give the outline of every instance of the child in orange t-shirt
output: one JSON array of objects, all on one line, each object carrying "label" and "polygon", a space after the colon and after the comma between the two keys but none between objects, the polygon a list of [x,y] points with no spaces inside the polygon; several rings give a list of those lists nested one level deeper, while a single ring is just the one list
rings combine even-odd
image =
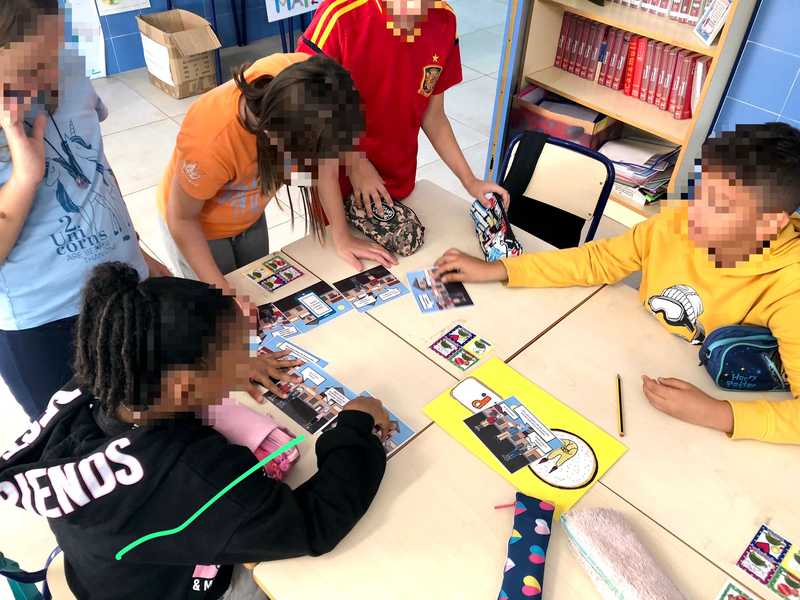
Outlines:
[{"label": "child in orange t-shirt", "polygon": [[203,95],[190,108],[182,124],[172,159],[159,187],[158,198],[163,233],[174,272],[185,277],[196,278],[223,289],[230,288],[222,275],[268,254],[268,238],[264,211],[267,204],[283,184],[299,185],[312,229],[318,234],[324,226],[316,192],[308,193],[320,176],[335,177],[340,154],[352,151],[364,127],[359,96],[350,77],[344,69],[331,59],[298,54],[271,55],[238,72],[231,81]]}]

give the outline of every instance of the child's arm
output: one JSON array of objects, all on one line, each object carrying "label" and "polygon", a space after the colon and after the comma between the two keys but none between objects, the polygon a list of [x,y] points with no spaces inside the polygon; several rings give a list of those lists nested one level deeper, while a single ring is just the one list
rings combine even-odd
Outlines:
[{"label": "child's arm", "polygon": [[586,286],[615,283],[642,268],[644,250],[662,214],[639,224],[621,236],[590,242],[580,247],[546,252],[528,253],[518,257],[507,258],[495,263],[489,263],[465,254],[455,249],[448,250],[436,263],[437,270],[442,274],[442,281],[484,282],[501,281],[512,287],[566,287],[578,285]]},{"label": "child's arm", "polygon": [[329,221],[336,250],[340,257],[359,271],[363,270],[361,259],[374,260],[385,267],[390,268],[397,263],[396,259],[387,251],[376,243],[353,236],[350,230],[345,213],[338,176],[339,172],[339,160],[325,160],[320,162],[318,187],[320,198],[325,214]]},{"label": "child's arm", "polygon": [[437,153],[457,177],[463,186],[473,198],[477,198],[485,205],[488,201],[485,194],[493,192],[501,196],[507,207],[509,202],[509,194],[504,188],[492,182],[479,179],[474,175],[459,146],[444,110],[444,95],[440,93],[432,96],[422,122],[422,128]]},{"label": "child's arm", "polygon": [[4,111],[0,115],[0,125],[4,131],[11,155],[12,165],[12,176],[0,189],[0,264],[4,263],[16,243],[32,207],[38,187],[44,175],[45,164],[44,151],[44,133],[47,121],[43,112],[36,116],[31,137],[26,133],[24,123]]},{"label": "child's arm", "polygon": [[193,198],[184,191],[177,180],[173,180],[170,193],[170,200],[167,205],[166,222],[176,244],[187,261],[201,281],[208,283],[226,291],[233,293],[214,259],[199,220],[199,216],[204,205],[204,201]]}]

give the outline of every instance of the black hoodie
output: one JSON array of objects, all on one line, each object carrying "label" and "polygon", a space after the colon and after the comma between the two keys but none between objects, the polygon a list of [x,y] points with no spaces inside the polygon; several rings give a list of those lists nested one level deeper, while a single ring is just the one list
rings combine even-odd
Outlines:
[{"label": "black hoodie", "polygon": [[145,542],[116,561],[116,553],[135,540],[149,533],[178,527],[203,504],[258,461],[246,448],[229,444],[222,435],[189,416],[153,426],[130,426],[106,415],[94,398],[71,383],[53,397],[44,415],[0,457],[0,499],[47,517],[64,555],[67,580],[78,600],[158,598],[165,600],[210,600],[220,597],[228,588],[233,564],[324,554],[334,548],[366,511],[377,491],[385,469],[385,452],[373,429],[373,417],[358,411],[345,411],[339,415],[337,427],[322,435],[316,445],[318,472],[295,490],[266,477],[262,468],[242,481],[181,532]]}]

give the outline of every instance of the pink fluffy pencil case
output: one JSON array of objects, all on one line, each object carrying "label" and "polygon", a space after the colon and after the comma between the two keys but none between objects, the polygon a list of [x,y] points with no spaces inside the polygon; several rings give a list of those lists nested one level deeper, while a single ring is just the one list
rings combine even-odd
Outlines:
[{"label": "pink fluffy pencil case", "polygon": [[[230,443],[246,447],[260,460],[262,460],[294,438],[288,431],[282,428],[268,415],[258,413],[229,399],[225,399],[222,404],[209,407],[207,411],[208,423],[225,437]],[[264,468],[268,476],[281,481],[301,455],[295,446],[266,464]]]},{"label": "pink fluffy pencil case", "polygon": [[561,523],[573,549],[590,576],[595,586],[604,599],[659,600],[685,600],[684,596],[676,587],[641,542],[621,513],[610,509],[594,508],[581,510],[573,510],[561,516]]}]

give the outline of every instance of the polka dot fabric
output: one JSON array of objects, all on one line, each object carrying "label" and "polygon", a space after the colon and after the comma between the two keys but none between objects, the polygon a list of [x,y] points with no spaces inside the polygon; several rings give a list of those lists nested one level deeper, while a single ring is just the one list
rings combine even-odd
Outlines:
[{"label": "polka dot fabric", "polygon": [[524,600],[540,598],[542,594],[542,583],[544,579],[545,558],[550,538],[550,527],[552,523],[554,508],[553,504],[517,493],[514,511],[514,523],[508,544],[508,553],[502,585],[497,600]]}]

